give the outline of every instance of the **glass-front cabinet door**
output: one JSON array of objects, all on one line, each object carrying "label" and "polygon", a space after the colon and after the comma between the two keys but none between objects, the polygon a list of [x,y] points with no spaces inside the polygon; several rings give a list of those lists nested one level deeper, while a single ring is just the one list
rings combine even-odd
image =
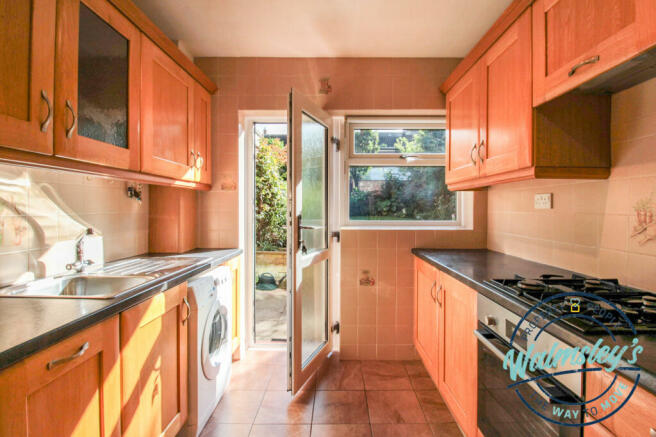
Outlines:
[{"label": "glass-front cabinet door", "polygon": [[139,171],[139,123],[140,57],[140,31],[106,0],[57,0],[55,91],[55,111],[54,130],[56,155],[113,167]]}]

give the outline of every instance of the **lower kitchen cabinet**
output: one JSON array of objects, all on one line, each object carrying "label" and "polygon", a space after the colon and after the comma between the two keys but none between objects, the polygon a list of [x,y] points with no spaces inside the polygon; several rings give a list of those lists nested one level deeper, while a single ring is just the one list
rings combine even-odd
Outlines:
[{"label": "lower kitchen cabinet", "polygon": [[[637,386],[628,402],[616,413],[594,426],[585,426],[584,431],[584,437],[609,436],[625,437],[632,436],[648,436],[656,434],[656,417],[654,413],[656,409],[656,396]],[[604,371],[585,372],[585,398],[598,398],[611,384],[615,374]],[[618,375],[617,380],[613,385],[610,392],[585,407],[589,410],[595,406],[600,414],[594,419],[603,419],[603,413],[602,402],[607,401],[612,393],[623,383],[628,388],[619,392],[626,394],[632,389],[634,383]],[[622,400],[624,398],[616,394]],[[611,412],[617,409],[612,408]],[[588,416],[587,420],[592,419]]]},{"label": "lower kitchen cabinet", "polygon": [[438,378],[438,313],[437,296],[439,275],[437,270],[425,262],[416,258],[415,262],[416,282],[414,302],[415,323],[414,324],[414,343],[415,347],[431,377],[436,382]]},{"label": "lower kitchen cabinet", "polygon": [[442,396],[454,417],[467,436],[477,436],[477,342],[474,332],[477,326],[477,292],[449,276],[443,273],[442,277],[442,286],[437,297],[439,304],[438,320],[439,324],[438,351],[438,367],[439,373],[437,385]]},{"label": "lower kitchen cabinet", "polygon": [[72,436],[87,437],[120,435],[120,406],[119,325],[118,315],[81,332],[0,372],[0,436]]},{"label": "lower kitchen cabinet", "polygon": [[187,340],[188,320],[190,308],[186,302],[187,288],[185,283],[158,294],[144,302],[120,314],[121,371],[122,375],[122,404],[121,421],[122,435],[126,437],[175,436],[187,419]]}]

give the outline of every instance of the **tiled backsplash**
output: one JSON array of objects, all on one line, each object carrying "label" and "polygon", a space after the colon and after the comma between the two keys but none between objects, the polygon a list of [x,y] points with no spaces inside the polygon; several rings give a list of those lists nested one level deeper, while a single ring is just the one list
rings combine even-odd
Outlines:
[{"label": "tiled backsplash", "polygon": [[104,178],[53,170],[28,168],[0,164],[0,287],[18,281],[47,276],[63,271],[66,264],[75,260],[75,239],[89,226],[103,235],[105,258],[108,261],[147,252],[148,248],[148,190],[145,186],[141,203],[126,196],[126,182]]},{"label": "tiled backsplash", "polygon": [[[611,130],[612,152],[612,166],[610,179],[597,181],[539,180],[494,186],[488,190],[488,248],[510,254],[592,275],[615,277],[630,285],[656,291],[656,178],[656,78],[613,95]],[[533,196],[537,193],[553,193],[553,210],[533,210]]]},{"label": "tiled backsplash", "polygon": [[[414,257],[410,250],[415,247],[432,248],[486,248],[486,192],[479,191],[474,194],[474,230],[342,230],[341,237],[340,351],[343,358],[354,359],[404,360],[416,358],[413,342],[413,329]],[[373,285],[360,279],[374,279]]]}]

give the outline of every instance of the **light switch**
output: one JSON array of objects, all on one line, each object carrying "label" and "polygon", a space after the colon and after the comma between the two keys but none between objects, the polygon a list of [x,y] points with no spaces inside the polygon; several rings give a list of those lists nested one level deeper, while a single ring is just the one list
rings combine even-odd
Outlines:
[{"label": "light switch", "polygon": [[540,194],[534,194],[534,209],[550,209],[553,207],[552,198],[552,193],[544,193]]}]

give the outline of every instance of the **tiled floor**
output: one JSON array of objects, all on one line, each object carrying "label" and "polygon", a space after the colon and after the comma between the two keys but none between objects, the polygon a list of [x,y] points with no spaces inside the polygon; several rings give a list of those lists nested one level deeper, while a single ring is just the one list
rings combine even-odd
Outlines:
[{"label": "tiled floor", "polygon": [[244,359],[233,364],[232,378],[229,387],[203,432],[201,437],[252,437],[256,436],[275,437],[399,437],[458,436],[462,435],[420,361],[341,361],[334,355],[307,386],[293,398],[286,390],[286,365],[284,352],[248,352]]}]

